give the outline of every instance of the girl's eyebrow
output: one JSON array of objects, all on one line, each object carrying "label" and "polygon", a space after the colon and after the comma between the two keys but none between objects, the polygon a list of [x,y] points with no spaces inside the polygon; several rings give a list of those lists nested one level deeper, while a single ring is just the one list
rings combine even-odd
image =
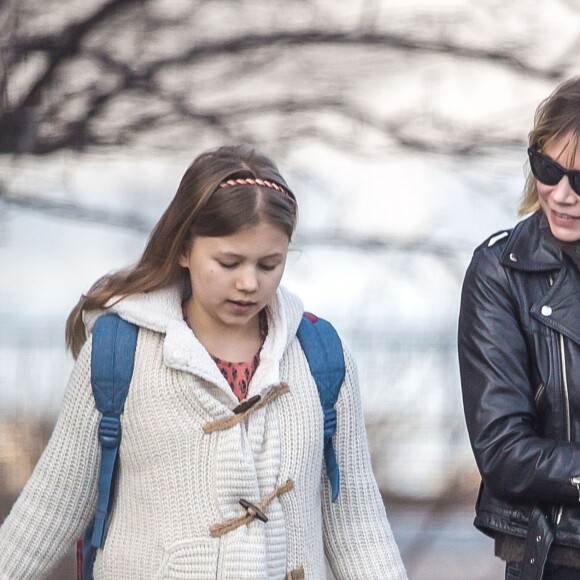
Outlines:
[{"label": "girl's eyebrow", "polygon": [[[221,251],[217,253],[219,256],[231,258],[243,259],[247,257],[244,255],[238,254],[234,252],[226,251]],[[283,258],[283,253],[279,252],[276,252],[265,256],[261,256],[260,259],[279,258]]]}]

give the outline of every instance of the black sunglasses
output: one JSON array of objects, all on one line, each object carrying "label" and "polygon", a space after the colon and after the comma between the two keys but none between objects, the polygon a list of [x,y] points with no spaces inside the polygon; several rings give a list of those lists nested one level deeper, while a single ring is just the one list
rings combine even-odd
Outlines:
[{"label": "black sunglasses", "polygon": [[537,180],[543,184],[553,186],[559,183],[564,176],[567,176],[571,187],[576,194],[580,196],[580,170],[567,170],[547,156],[539,152],[536,147],[531,147],[527,149],[532,173]]}]

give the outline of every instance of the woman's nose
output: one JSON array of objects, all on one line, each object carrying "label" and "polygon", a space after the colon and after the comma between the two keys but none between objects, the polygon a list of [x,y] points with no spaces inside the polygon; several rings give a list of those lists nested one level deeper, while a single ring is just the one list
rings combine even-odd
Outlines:
[{"label": "woman's nose", "polygon": [[575,203],[579,198],[571,187],[567,176],[565,174],[557,185],[552,188],[551,196],[555,202],[566,204],[571,204]]}]

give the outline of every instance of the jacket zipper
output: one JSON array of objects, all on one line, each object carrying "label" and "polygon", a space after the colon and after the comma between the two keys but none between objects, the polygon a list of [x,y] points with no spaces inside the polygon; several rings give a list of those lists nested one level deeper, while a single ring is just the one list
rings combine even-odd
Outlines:
[{"label": "jacket zipper", "polygon": [[[571,443],[571,424],[569,398],[569,394],[566,368],[566,361],[563,335],[559,332],[559,342],[560,354],[562,365],[562,372],[563,388],[565,411],[566,433],[567,441]],[[580,476],[574,476],[570,478],[570,483],[577,488],[579,496],[579,503],[580,501]],[[557,515],[556,524],[559,524],[561,519],[564,506],[565,505],[561,504]],[[552,285],[552,280],[550,277],[550,285]]]},{"label": "jacket zipper", "polygon": [[[567,441],[570,442],[570,426],[569,407],[568,390],[566,372],[565,349],[564,351],[563,334],[558,333],[559,346],[562,372],[563,388],[564,416],[565,428]],[[560,504],[555,519],[555,525],[559,525],[563,512],[563,504]],[[549,276],[549,286],[553,287],[553,280],[552,276]]]},{"label": "jacket zipper", "polygon": [[[562,334],[558,333],[561,364],[562,376],[564,411],[564,417],[567,443],[571,441],[571,425],[569,399],[568,385],[566,367],[566,360],[564,344],[564,338]],[[575,477],[571,478],[571,483],[576,486],[579,492],[579,502],[580,500],[580,477]],[[556,518],[556,526],[560,523],[564,507],[562,503],[559,507]],[[553,280],[550,275],[549,280],[550,287],[553,286]]]},{"label": "jacket zipper", "polygon": [[565,412],[565,424],[567,441],[570,442],[571,440],[571,426],[569,402],[568,384],[567,379],[566,366],[566,362],[564,344],[564,339],[561,333],[559,335],[560,357],[561,355],[562,372],[563,388]]},{"label": "jacket zipper", "polygon": [[579,495],[579,503],[580,501],[580,476],[575,476],[570,479],[570,480],[572,484],[573,485],[577,488]]},{"label": "jacket zipper", "polygon": [[[565,400],[567,424],[567,439],[569,443],[571,440],[571,423],[569,405],[569,399],[568,386],[566,372],[566,361],[565,356],[563,335],[560,333],[560,347],[562,362],[563,381]],[[570,478],[570,483],[577,488],[579,496],[579,503],[580,501],[580,476],[574,476]],[[563,506],[561,504],[557,522],[559,523],[562,514]]]},{"label": "jacket zipper", "polygon": [[[566,368],[566,363],[563,334],[559,333],[559,342],[561,362],[562,371],[563,389],[564,398],[565,416],[566,438],[569,443],[571,440],[570,414],[569,403],[569,398]],[[564,506],[562,503],[559,508],[556,523],[559,524],[563,513]],[[574,477],[570,483],[574,484]],[[579,492],[580,494],[580,487],[577,485]]]},{"label": "jacket zipper", "polygon": [[541,398],[545,390],[545,383],[541,382],[534,397],[534,399],[537,406]]}]

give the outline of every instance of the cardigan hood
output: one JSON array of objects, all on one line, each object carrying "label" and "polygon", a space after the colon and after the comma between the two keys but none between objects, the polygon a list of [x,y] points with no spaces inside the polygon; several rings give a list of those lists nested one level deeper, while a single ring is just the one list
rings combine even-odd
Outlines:
[{"label": "cardigan hood", "polygon": [[[179,283],[165,288],[150,292],[131,295],[119,301],[112,299],[106,310],[91,311],[84,313],[84,321],[89,335],[97,318],[107,313],[116,313],[123,319],[138,326],[164,335],[163,351],[164,363],[169,367],[194,374],[216,385],[230,397],[235,398],[228,384],[208,352],[183,319],[182,310],[182,289]],[[283,287],[279,287],[271,302],[266,307],[268,322],[268,333],[260,354],[260,363],[249,386],[248,397],[260,394],[269,387],[280,382],[280,362],[291,341],[295,337],[303,312],[303,305],[299,298]]]}]

